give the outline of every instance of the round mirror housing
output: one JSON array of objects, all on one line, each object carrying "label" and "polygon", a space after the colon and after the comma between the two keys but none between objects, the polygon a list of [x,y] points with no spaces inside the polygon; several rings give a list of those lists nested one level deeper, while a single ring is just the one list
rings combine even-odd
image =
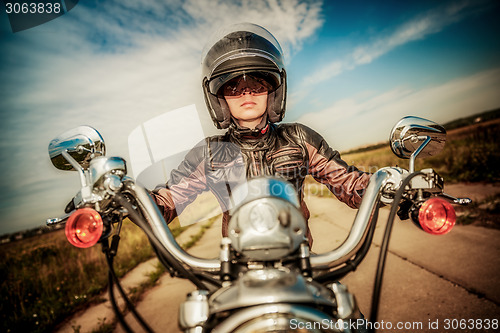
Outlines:
[{"label": "round mirror housing", "polygon": [[81,126],[65,132],[53,139],[50,143],[48,148],[51,161],[56,168],[62,170],[76,170],[74,166],[64,155],[69,155],[75,161],[86,171],[89,167],[90,160],[95,157],[105,155],[105,146],[103,138],[97,130],[89,126]]},{"label": "round mirror housing", "polygon": [[438,154],[444,147],[446,140],[446,130],[441,125],[426,119],[412,116],[408,116],[401,119],[393,128],[390,135],[390,145],[394,154],[401,158],[408,159],[417,155],[424,158]]}]

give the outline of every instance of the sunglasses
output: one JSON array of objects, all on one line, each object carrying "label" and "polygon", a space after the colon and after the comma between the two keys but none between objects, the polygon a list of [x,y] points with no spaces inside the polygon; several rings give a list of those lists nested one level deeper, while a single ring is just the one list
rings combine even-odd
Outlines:
[{"label": "sunglasses", "polygon": [[224,84],[219,92],[222,95],[228,97],[241,97],[245,93],[249,93],[254,96],[262,95],[267,93],[273,89],[272,85],[264,79],[251,75],[244,74],[240,76],[231,80]]}]

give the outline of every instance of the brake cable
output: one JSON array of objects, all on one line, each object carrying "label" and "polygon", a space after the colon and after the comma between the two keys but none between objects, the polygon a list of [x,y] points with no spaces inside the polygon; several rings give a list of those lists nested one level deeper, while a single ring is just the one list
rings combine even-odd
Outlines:
[{"label": "brake cable", "polygon": [[199,289],[205,290],[209,290],[205,284],[190,270],[186,269],[172,254],[165,250],[162,245],[158,239],[144,221],[144,218],[134,209],[132,205],[123,195],[118,194],[114,196],[114,201],[123,207],[127,210],[129,215],[129,219],[135,224],[141,228],[146,234],[151,242],[174,269],[178,271],[182,277],[186,278],[190,281]]},{"label": "brake cable", "polygon": [[[372,302],[370,316],[370,322],[375,324],[378,313],[378,308],[382,283],[389,242],[396,213],[406,187],[415,176],[424,174],[421,172],[414,172],[405,178],[402,182],[394,197],[393,202],[387,222],[383,238],[381,245],[375,280],[372,298]],[[376,332],[373,328],[369,331]]]},{"label": "brake cable", "polygon": [[116,300],[113,287],[115,283],[118,290],[126,304],[127,308],[131,311],[133,315],[146,332],[153,333],[152,329],[147,324],[140,314],[137,312],[135,307],[130,300],[123,289],[113,267],[113,261],[120,238],[118,234],[114,234],[110,249],[107,239],[102,242],[102,249],[105,255],[108,266],[108,273],[109,289],[110,301],[120,323],[127,333],[131,333],[133,332],[129,325],[126,323],[125,319],[118,306]]},{"label": "brake cable", "polygon": [[[137,311],[124,291],[114,270],[113,263],[113,259],[117,252],[117,249],[120,238],[117,233],[112,237],[111,248],[107,239],[101,242],[103,251],[105,255],[108,266],[108,276],[110,301],[120,323],[127,333],[133,333],[133,331],[127,323],[117,304],[114,292],[113,285],[116,284],[118,290],[129,309],[145,331],[149,333],[154,333]],[[121,195],[116,195],[113,200],[128,211],[130,220],[144,231],[149,238],[150,242],[158,256],[164,264],[169,263],[166,267],[175,270],[188,279],[200,289],[208,289],[198,278],[194,273],[187,270],[179,263],[167,252],[159,250],[159,242],[150,229],[142,222],[142,218],[133,208],[129,201]]]}]

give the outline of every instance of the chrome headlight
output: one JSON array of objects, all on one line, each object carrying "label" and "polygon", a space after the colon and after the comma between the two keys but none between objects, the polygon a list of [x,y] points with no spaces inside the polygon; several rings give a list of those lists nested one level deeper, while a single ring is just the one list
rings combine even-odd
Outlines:
[{"label": "chrome headlight", "polygon": [[306,224],[302,214],[296,192],[291,184],[278,178],[255,178],[250,180],[245,184],[236,188],[233,194],[233,198],[236,202],[236,206],[231,213],[232,217],[228,226],[228,235],[231,240],[234,249],[249,259],[260,260],[275,260],[294,252],[305,239]]},{"label": "chrome headlight", "polygon": [[260,233],[264,233],[269,231],[278,226],[278,221],[276,218],[278,214],[276,205],[273,205],[267,202],[258,202],[250,208],[249,216],[250,226],[256,231]]}]

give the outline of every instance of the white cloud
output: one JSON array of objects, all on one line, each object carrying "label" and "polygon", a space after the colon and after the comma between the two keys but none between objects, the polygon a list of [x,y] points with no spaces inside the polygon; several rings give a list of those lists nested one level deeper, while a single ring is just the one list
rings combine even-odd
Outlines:
[{"label": "white cloud", "polygon": [[218,28],[241,22],[249,22],[261,25],[265,27],[277,38],[286,53],[294,53],[301,49],[303,41],[314,34],[317,29],[323,24],[323,20],[321,16],[322,1],[308,1],[290,0],[286,1],[270,0],[262,0],[246,1],[244,0],[232,1],[211,0],[213,1],[187,1],[183,8],[198,22],[202,22],[202,33],[209,31],[214,31]]},{"label": "white cloud", "polygon": [[329,108],[316,112],[303,115],[298,121],[307,125],[323,134],[329,143],[337,149],[344,150],[358,146],[382,141],[387,139],[391,128],[400,118],[410,115],[426,118],[441,123],[472,114],[493,109],[500,107],[500,67],[473,75],[454,80],[441,85],[419,90],[411,90],[407,88],[396,88],[378,95],[367,97],[362,94],[339,101]]}]

